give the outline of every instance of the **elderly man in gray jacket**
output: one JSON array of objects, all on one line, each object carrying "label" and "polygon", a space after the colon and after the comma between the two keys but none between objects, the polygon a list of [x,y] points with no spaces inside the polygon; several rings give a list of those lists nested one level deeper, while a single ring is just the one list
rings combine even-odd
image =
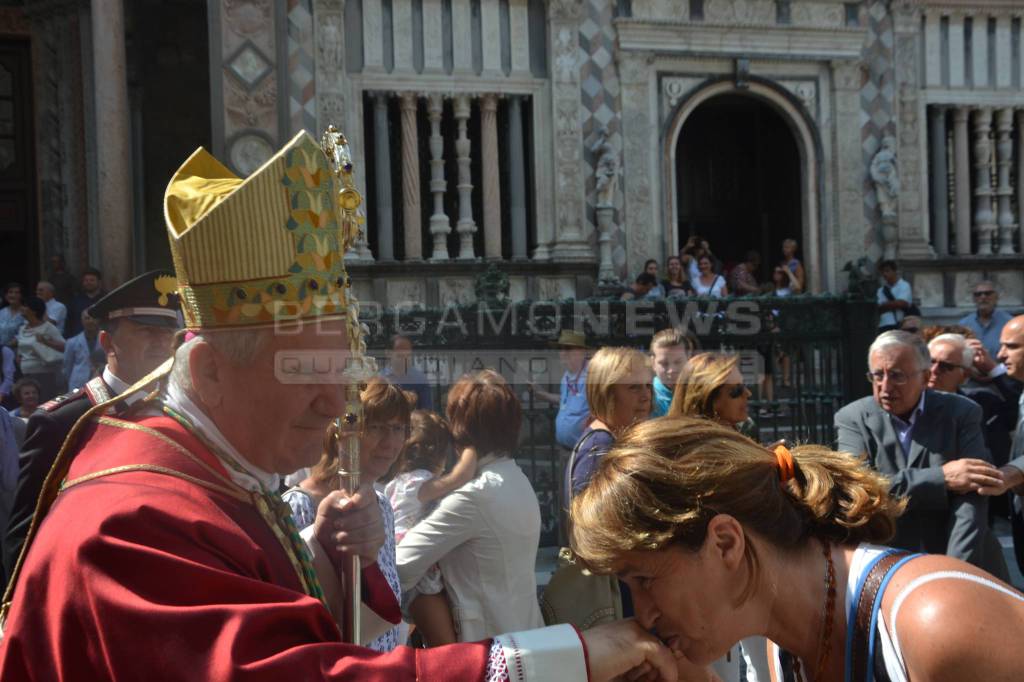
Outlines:
[{"label": "elderly man in gray jacket", "polygon": [[926,389],[931,361],[928,350],[921,338],[903,331],[891,331],[880,334],[869,349],[869,378],[874,394],[845,406],[834,416],[838,435],[837,450],[867,457],[868,463],[891,480],[891,493],[908,498],[907,510],[897,523],[897,532],[890,545],[908,550],[944,554],[972,563],[1005,580],[1009,577],[1002,553],[987,524],[987,498],[978,494],[979,489],[999,484],[1003,475],[993,466],[981,432],[981,407],[963,396]]}]

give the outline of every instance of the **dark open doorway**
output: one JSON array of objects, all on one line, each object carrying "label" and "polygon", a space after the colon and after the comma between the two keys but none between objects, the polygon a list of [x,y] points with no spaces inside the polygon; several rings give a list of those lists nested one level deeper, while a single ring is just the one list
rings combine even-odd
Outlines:
[{"label": "dark open doorway", "polygon": [[677,195],[679,208],[678,238],[681,246],[692,233],[702,235],[708,240],[713,251],[728,267],[742,260],[746,251],[753,249],[761,254],[763,263],[758,278],[762,282],[768,279],[769,267],[781,261],[781,242],[788,237],[802,242],[800,191],[801,181],[800,155],[795,138],[783,118],[769,105],[756,98],[742,95],[719,95],[702,104],[686,119],[680,134],[676,154]]},{"label": "dark open doorway", "polygon": [[36,168],[34,150],[31,68],[29,42],[24,40],[6,38],[0,42],[0,270],[3,274],[2,282],[15,281],[22,283],[23,287],[33,286],[38,274],[38,232],[36,212]]}]

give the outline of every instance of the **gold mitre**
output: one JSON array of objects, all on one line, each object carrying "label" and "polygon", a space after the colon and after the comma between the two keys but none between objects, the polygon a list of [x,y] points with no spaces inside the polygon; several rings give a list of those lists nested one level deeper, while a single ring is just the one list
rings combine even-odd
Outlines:
[{"label": "gold mitre", "polygon": [[[346,315],[348,278],[344,265],[344,256],[356,218],[355,206],[339,207],[339,190],[347,199],[356,193],[342,186],[350,184],[351,164],[346,162],[343,179],[336,175],[325,152],[307,132],[300,132],[267,162],[243,181],[201,147],[173,175],[164,195],[165,217],[186,327],[191,330],[281,325],[290,321],[341,318]],[[344,144],[344,138],[335,132],[333,139]]]}]

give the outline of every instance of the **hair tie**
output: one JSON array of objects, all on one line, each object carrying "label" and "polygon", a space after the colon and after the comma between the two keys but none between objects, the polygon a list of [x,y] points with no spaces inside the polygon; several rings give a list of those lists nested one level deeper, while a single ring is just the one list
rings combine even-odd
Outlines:
[{"label": "hair tie", "polygon": [[795,461],[789,449],[784,445],[779,445],[774,448],[774,452],[779,470],[780,483],[784,484],[795,477]]},{"label": "hair tie", "polygon": [[197,335],[192,331],[187,331],[184,336],[184,341],[186,342],[190,341],[195,338],[196,338]]}]

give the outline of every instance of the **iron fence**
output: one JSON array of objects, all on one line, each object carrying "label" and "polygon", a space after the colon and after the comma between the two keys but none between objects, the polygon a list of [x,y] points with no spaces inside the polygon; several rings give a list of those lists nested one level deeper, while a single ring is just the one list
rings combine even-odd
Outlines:
[{"label": "iron fence", "polygon": [[740,354],[741,370],[753,394],[750,404],[751,419],[742,427],[752,438],[765,443],[781,440],[830,444],[834,443],[833,415],[841,406],[869,392],[863,376],[867,350],[876,330],[874,303],[831,296],[797,296],[783,299],[756,297],[629,302],[607,301],[530,302],[503,306],[451,306],[441,309],[405,309],[368,316],[370,347],[386,366],[390,337],[398,332],[412,338],[416,351],[416,364],[427,376],[436,408],[442,412],[449,386],[463,373],[489,367],[502,373],[523,401],[524,413],[520,447],[515,457],[534,487],[543,513],[541,547],[558,545],[561,482],[568,452],[554,441],[554,423],[558,406],[536,398],[527,388],[529,382],[544,383],[555,393],[562,372],[547,345],[563,328],[584,332],[590,347],[627,346],[646,350],[654,333],[669,326],[686,330],[695,337],[699,348]]}]

